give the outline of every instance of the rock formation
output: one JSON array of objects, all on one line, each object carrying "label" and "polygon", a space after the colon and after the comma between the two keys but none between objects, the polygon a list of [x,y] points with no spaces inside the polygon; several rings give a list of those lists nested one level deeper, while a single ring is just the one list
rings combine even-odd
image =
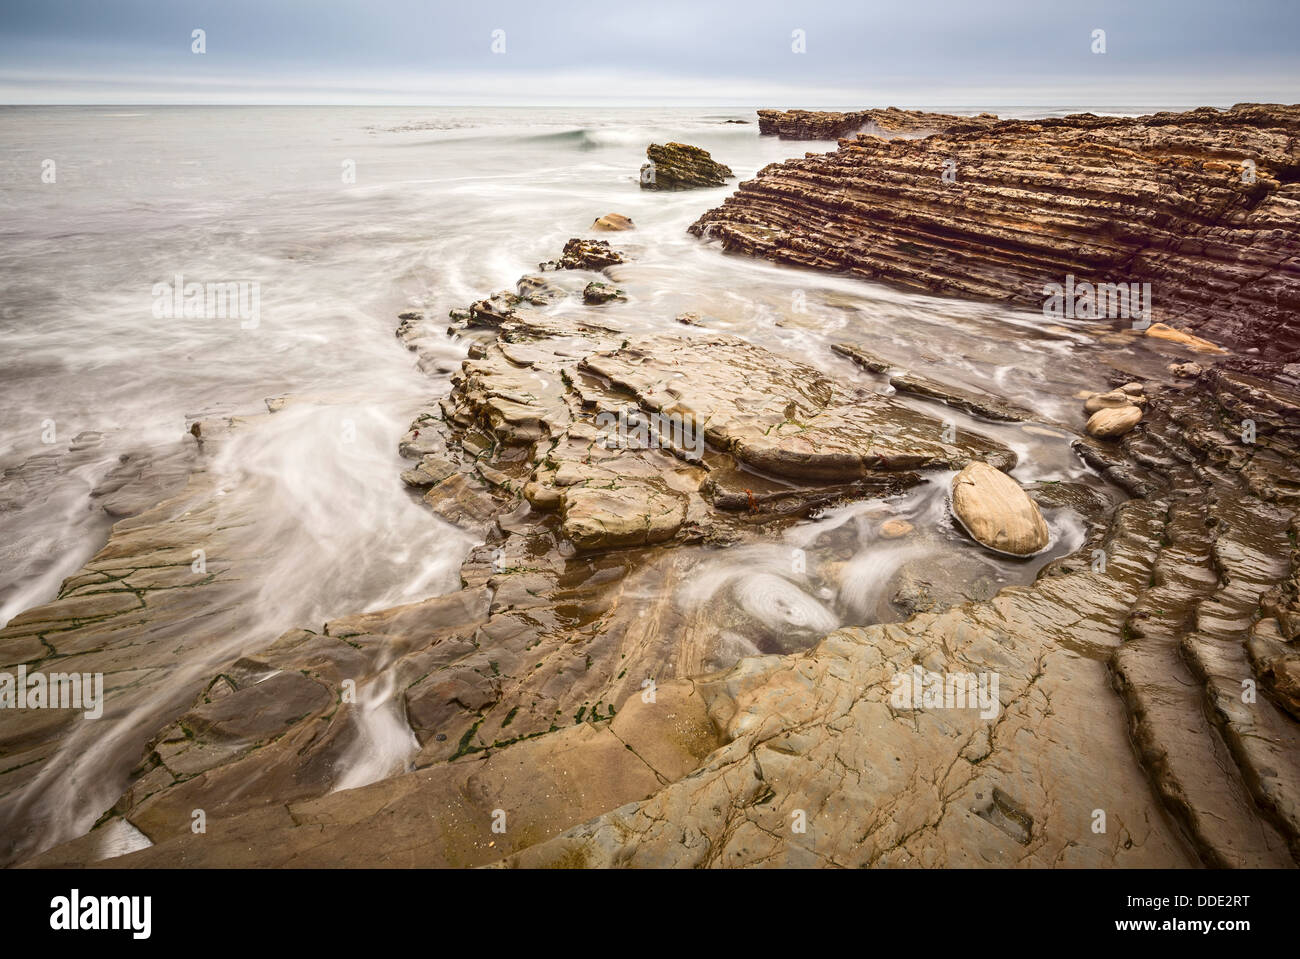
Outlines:
[{"label": "rock formation", "polygon": [[670,141],[665,145],[651,144],[647,149],[648,162],[641,167],[640,184],[642,189],[661,190],[678,190],[725,185],[726,180],[733,177],[730,168],[713,160],[708,152],[700,148]]},{"label": "rock formation", "polygon": [[[0,629],[0,666],[105,671],[110,714],[139,758],[83,790],[98,828],[50,848],[42,784],[78,734],[66,712],[0,713],[0,861],[35,866],[82,865],[102,859],[105,835],[134,828],[154,844],[111,865],[302,866],[1296,866],[1300,849],[1300,369],[1208,351],[1141,385],[1124,369],[1078,398],[1143,425],[1105,440],[1079,434],[1072,451],[1131,498],[1117,505],[1060,482],[1016,485],[1010,445],[688,318],[667,333],[630,332],[624,301],[588,308],[582,292],[625,256],[605,243],[572,239],[552,268],[451,314],[451,331],[467,348],[448,395],[427,406],[400,441],[403,484],[433,512],[481,539],[461,566],[461,589],[426,600],[294,628],[251,654],[226,656],[220,639],[243,626],[234,581],[258,575],[257,557],[238,553],[239,517],[222,514],[211,476],[197,470],[186,489],[115,528],[109,542],[52,600]],[[800,265],[851,270],[931,290],[1010,299],[1035,269],[1116,263],[1125,248],[1152,272],[1182,266],[1219,293],[1225,317],[1203,304],[1176,319],[1224,344],[1252,334],[1262,353],[1286,357],[1289,327],[1270,346],[1257,332],[1287,301],[1293,230],[1259,225],[1288,216],[1291,142],[1276,133],[1290,109],[1244,107],[1125,121],[1083,117],[1025,126],[984,119],[920,141],[854,139],[834,153],[771,167],[701,223],[736,247]],[[973,596],[949,576],[913,569],[896,581],[907,621],[860,615],[849,627],[819,596],[846,573],[840,560],[805,570],[807,594],[758,558],[733,589],[761,592],[773,621],[747,649],[735,639],[745,623],[721,602],[680,603],[711,557],[770,544],[817,509],[905,490],[960,469],[953,509],[992,548],[1033,546],[1044,533],[1042,513],[1074,502],[1088,523],[1082,547],[1045,565],[1035,582]],[[834,347],[903,395],[944,403],[989,423],[1042,422],[1000,396],[896,369],[858,344]],[[358,755],[376,759],[370,723],[379,705],[411,736],[410,750],[358,775]],[[990,174],[948,200],[938,173],[920,169],[950,149]],[[1246,145],[1257,151],[1258,199],[1250,209],[1216,171]],[[396,335],[426,368],[440,361],[423,347],[431,319],[415,311],[400,316]],[[920,531],[886,512],[868,521],[893,550]],[[209,456],[239,423],[204,423],[200,435]],[[167,679],[174,694],[141,718],[138,706]],[[190,564],[195,544],[218,559],[197,579]],[[193,809],[207,811],[208,833],[191,832]]]},{"label": "rock formation", "polygon": [[592,225],[592,229],[600,231],[616,232],[634,229],[635,225],[631,219],[621,214],[611,213],[597,218]]},{"label": "rock formation", "polygon": [[996,121],[996,116],[985,113],[970,117],[905,110],[891,107],[887,109],[844,112],[763,109],[758,111],[760,133],[764,135],[776,135],[784,139],[825,140],[850,136],[860,132],[901,134],[913,136],[937,133],[955,124],[976,124]]},{"label": "rock formation", "polygon": [[884,280],[923,292],[1008,302],[1046,311],[1056,292],[1071,291],[1051,304],[1076,316],[1106,315],[1137,328],[1155,321],[1198,334],[1211,346],[1258,350],[1261,357],[1290,362],[1300,357],[1300,229],[1300,138],[1300,107],[1242,104],[1224,112],[1210,108],[1132,118],[1080,115],[1037,121],[935,118],[944,131],[918,140],[863,134],[841,141],[838,150],[771,164],[692,226],[693,233],[720,241],[726,249],[794,265]]}]

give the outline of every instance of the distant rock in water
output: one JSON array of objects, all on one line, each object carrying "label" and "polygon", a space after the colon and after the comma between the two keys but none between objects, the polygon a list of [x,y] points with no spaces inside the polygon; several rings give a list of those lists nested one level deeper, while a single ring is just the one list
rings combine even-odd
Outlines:
[{"label": "distant rock in water", "polygon": [[652,144],[646,149],[649,162],[641,167],[640,184],[643,189],[660,190],[680,190],[693,188],[722,186],[733,174],[730,168],[713,160],[710,154],[701,148],[669,141],[666,145]]},{"label": "distant rock in water", "polygon": [[1048,546],[1049,530],[1037,505],[1014,479],[984,462],[976,460],[967,466],[952,480],[952,511],[970,535],[983,545],[1000,552],[1026,557]]},{"label": "distant rock in water", "polygon": [[560,259],[539,263],[539,268],[543,270],[569,269],[601,270],[608,266],[625,262],[624,255],[619,251],[612,249],[607,241],[572,238],[565,244]]},{"label": "distant rock in water", "polygon": [[615,213],[610,213],[596,219],[592,225],[592,229],[600,231],[622,231],[634,229],[635,225],[629,217]]},{"label": "distant rock in water", "polygon": [[609,302],[616,299],[621,300],[627,299],[623,291],[610,284],[597,281],[593,281],[584,288],[583,295],[584,302],[590,305],[597,305]]},{"label": "distant rock in water", "polygon": [[847,112],[766,109],[758,111],[760,134],[778,136],[783,139],[836,139],[864,131],[876,131],[913,135],[941,132],[956,124],[987,124],[998,120],[994,114],[982,113],[977,118],[903,110],[891,107],[884,110],[870,110]]},{"label": "distant rock in water", "polygon": [[[1226,111],[1208,108],[1138,117],[1079,115],[1031,121],[867,111],[883,133],[842,139],[834,152],[813,153],[769,165],[690,227],[692,233],[721,241],[723,248],[787,264],[895,283],[921,293],[1019,304],[1034,309],[1067,308],[1071,317],[1102,319],[1204,352],[1259,350],[1259,361],[1300,361],[1300,323],[1293,305],[1300,299],[1300,105],[1240,104]],[[842,122],[834,117],[763,112],[761,128],[790,136],[825,136]],[[899,132],[928,125],[939,131],[923,138],[889,137],[890,123]],[[1060,300],[1050,289],[1078,292]]]}]

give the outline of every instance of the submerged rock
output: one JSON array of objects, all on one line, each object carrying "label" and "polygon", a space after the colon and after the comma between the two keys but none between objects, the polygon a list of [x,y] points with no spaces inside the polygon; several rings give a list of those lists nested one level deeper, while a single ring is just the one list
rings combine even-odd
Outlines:
[{"label": "submerged rock", "polygon": [[610,284],[597,281],[593,281],[584,288],[583,295],[584,302],[590,305],[597,305],[609,302],[613,300],[625,300],[626,296],[623,290],[617,288]]},{"label": "submerged rock", "polygon": [[631,219],[621,214],[611,213],[597,218],[592,225],[592,229],[600,231],[623,231],[634,229],[635,225]]},{"label": "submerged rock", "polygon": [[666,145],[652,144],[646,149],[649,162],[641,167],[640,184],[642,189],[661,190],[680,190],[693,188],[722,186],[733,175],[730,168],[713,160],[709,153],[701,148],[669,141]]},{"label": "submerged rock", "polygon": [[971,536],[983,545],[1003,553],[1020,556],[1032,555],[1046,547],[1050,537],[1049,529],[1037,505],[1013,478],[983,462],[975,462],[964,468],[954,479],[952,485],[952,511]]}]

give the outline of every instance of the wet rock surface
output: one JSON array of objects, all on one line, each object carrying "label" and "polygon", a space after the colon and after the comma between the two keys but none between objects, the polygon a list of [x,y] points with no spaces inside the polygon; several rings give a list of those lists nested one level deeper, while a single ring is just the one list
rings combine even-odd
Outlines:
[{"label": "wet rock surface", "polygon": [[[6,864],[80,865],[101,861],[105,832],[128,824],[152,845],[108,861],[115,866],[734,866],[1081,866],[1294,865],[1300,852],[1297,645],[1300,640],[1300,392],[1255,365],[1210,356],[1171,384],[1116,391],[1145,398],[1141,427],[1109,440],[1077,436],[1078,455],[1134,497],[1118,505],[1094,486],[1050,481],[1022,487],[1008,475],[1018,456],[991,433],[1030,416],[1002,397],[898,370],[858,346],[839,351],[906,394],[978,415],[987,435],[729,334],[683,325],[672,334],[628,332],[623,316],[637,301],[583,306],[582,284],[550,286],[548,273],[450,316],[467,352],[447,395],[428,405],[398,444],[409,465],[394,485],[481,540],[462,564],[459,591],[290,630],[252,653],[222,657],[219,639],[241,619],[199,620],[195,611],[229,602],[229,580],[257,568],[227,548],[232,518],[203,508],[204,474],[185,492],[126,522],[56,601],[18,616],[0,632],[5,664],[105,670],[115,716],[180,661],[195,664],[168,708],[132,730],[140,757],[128,774],[91,795],[100,828],[49,849],[40,842],[42,808],[23,793],[76,729],[67,713],[0,714],[0,812]],[[964,469],[1010,482],[1037,518],[1020,531],[1036,541],[1043,513],[1069,509],[1088,520],[1081,547],[1046,564],[1035,583],[1000,588],[988,551],[976,549],[939,574],[915,546],[926,517],[898,510],[906,495]],[[891,551],[824,559],[798,545],[799,521],[855,503],[880,502],[842,519]],[[624,260],[617,250],[572,239],[566,269],[599,270]],[[880,580],[870,611],[842,602],[845,584]],[[429,364],[416,315],[399,319],[398,338]],[[221,559],[195,579],[191,543]],[[191,831],[193,809],[206,810],[208,832]],[[219,447],[224,428],[204,424],[205,442]]]}]

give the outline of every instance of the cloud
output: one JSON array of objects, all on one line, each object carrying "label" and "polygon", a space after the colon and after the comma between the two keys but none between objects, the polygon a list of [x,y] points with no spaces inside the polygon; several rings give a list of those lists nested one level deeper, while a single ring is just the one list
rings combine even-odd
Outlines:
[{"label": "cloud", "polygon": [[[347,5],[291,0],[116,0],[66,0],[62,4],[6,5],[0,12],[0,95],[5,102],[388,103],[706,102],[715,104],[773,102],[807,105],[1046,103],[1225,104],[1244,99],[1300,100],[1299,6],[1286,0],[1244,0],[1228,8],[1216,0],[1102,0],[1043,3],[1026,0],[910,0],[906,3],[658,0],[651,4],[580,0],[551,4],[510,0],[475,4],[381,0]],[[189,35],[195,27],[206,30],[207,53],[192,54]],[[1092,30],[1106,29],[1107,53],[1091,53]],[[492,53],[493,30],[504,30],[505,54]],[[807,53],[792,50],[792,31],[803,30]]]}]

